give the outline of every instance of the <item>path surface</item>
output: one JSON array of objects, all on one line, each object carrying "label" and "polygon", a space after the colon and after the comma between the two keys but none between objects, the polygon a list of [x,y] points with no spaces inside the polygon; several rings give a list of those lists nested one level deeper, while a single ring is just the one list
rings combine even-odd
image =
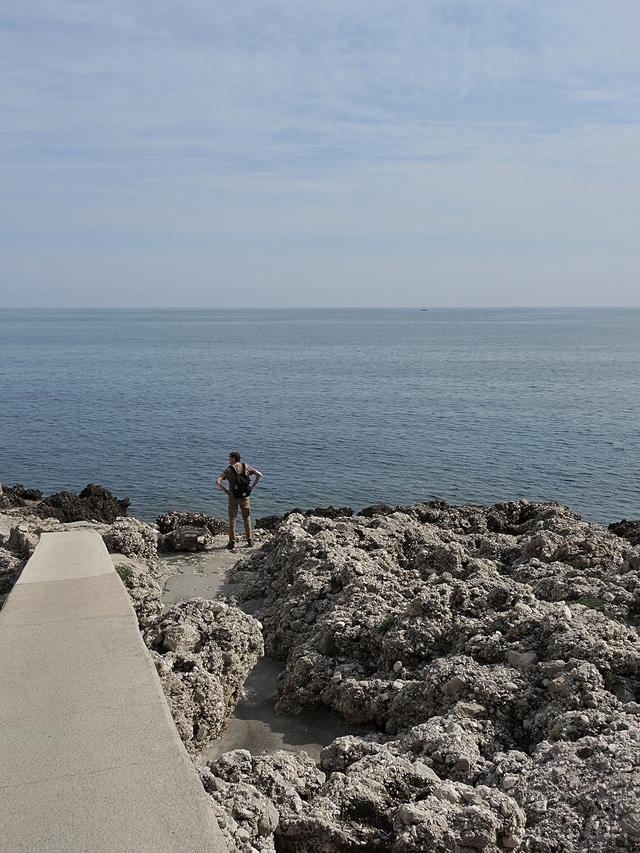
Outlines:
[{"label": "path surface", "polygon": [[209,551],[190,553],[180,552],[172,554],[163,553],[160,555],[159,568],[164,577],[164,588],[163,601],[166,606],[197,597],[212,599],[221,594],[232,595],[241,585],[227,583],[226,578],[230,569],[240,557],[250,552],[243,546],[230,553],[225,547],[228,537],[225,535],[214,537],[215,547]]},{"label": "path surface", "polygon": [[142,641],[133,609],[99,534],[90,530],[44,534],[0,615],[0,851],[6,853],[216,853],[227,849],[195,770],[174,727],[153,663]]}]

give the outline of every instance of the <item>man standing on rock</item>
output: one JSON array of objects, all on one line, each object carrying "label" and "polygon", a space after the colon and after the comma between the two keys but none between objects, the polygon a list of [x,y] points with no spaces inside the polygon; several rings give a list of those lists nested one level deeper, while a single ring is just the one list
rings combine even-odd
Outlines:
[{"label": "man standing on rock", "polygon": [[[261,472],[249,465],[240,462],[241,456],[239,452],[234,451],[229,454],[229,465],[216,480],[216,485],[228,495],[229,539],[227,550],[234,550],[236,541],[236,522],[238,507],[241,510],[248,547],[252,547],[253,543],[250,512],[250,492],[255,488],[262,477]],[[229,483],[228,489],[222,483],[226,479]],[[253,474],[255,478],[252,485],[250,482],[250,478]]]}]

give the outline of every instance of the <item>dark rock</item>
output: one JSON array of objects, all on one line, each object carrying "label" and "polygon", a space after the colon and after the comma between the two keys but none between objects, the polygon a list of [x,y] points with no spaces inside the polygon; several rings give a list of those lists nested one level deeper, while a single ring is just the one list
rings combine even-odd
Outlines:
[{"label": "dark rock", "polygon": [[526,531],[531,526],[531,522],[536,522],[545,517],[549,517],[549,513],[562,512],[569,516],[574,521],[580,521],[580,516],[571,512],[567,507],[556,502],[551,502],[542,505],[523,501],[499,502],[491,507],[486,517],[486,521],[488,530],[495,533],[502,533],[512,535],[519,535]]},{"label": "dark rock", "polygon": [[283,517],[278,515],[271,515],[260,518],[255,521],[254,527],[257,529],[262,529],[271,532],[275,531],[283,521]]},{"label": "dark rock", "polygon": [[385,504],[376,504],[362,509],[357,514],[357,516],[367,518],[372,518],[376,516],[383,516],[388,515],[394,512],[394,508]]},{"label": "dark rock", "polygon": [[318,507],[314,509],[304,510],[300,508],[295,508],[286,512],[283,516],[274,515],[263,517],[257,520],[254,525],[256,529],[261,529],[273,532],[279,527],[283,520],[287,519],[290,515],[299,514],[308,517],[316,517],[334,519],[352,517],[354,513],[352,508],[348,507],[342,507],[336,508],[331,505],[327,507]]},{"label": "dark rock", "polygon": [[305,517],[312,517],[310,516],[334,519],[344,517],[349,517],[353,516],[353,509],[349,507],[345,507],[335,508],[331,505],[324,508],[319,507],[305,511]]},{"label": "dark rock", "polygon": [[118,517],[126,516],[130,501],[127,497],[121,500],[115,497],[110,491],[99,485],[89,484],[78,496],[74,493],[65,491],[51,495],[39,503],[29,507],[29,512],[43,518],[53,517],[65,523],[77,521],[97,521],[112,524]]},{"label": "dark rock", "polygon": [[25,489],[20,497],[24,500],[31,501],[37,501],[42,500],[43,494],[40,490],[36,489]]},{"label": "dark rock", "polygon": [[633,545],[640,545],[640,520],[628,520],[624,519],[619,522],[609,524],[608,527],[609,531],[620,537],[628,540]]},{"label": "dark rock", "polygon": [[16,484],[12,487],[0,487],[0,506],[6,508],[27,506],[30,502],[42,500],[43,493],[39,490],[35,489],[25,489],[22,484]]}]

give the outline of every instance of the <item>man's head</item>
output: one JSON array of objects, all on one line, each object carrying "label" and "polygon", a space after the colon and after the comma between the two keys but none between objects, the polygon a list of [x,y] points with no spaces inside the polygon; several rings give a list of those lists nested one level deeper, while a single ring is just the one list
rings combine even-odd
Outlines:
[{"label": "man's head", "polygon": [[238,463],[239,462],[241,458],[241,454],[237,451],[232,451],[229,455],[229,459],[232,464]]}]

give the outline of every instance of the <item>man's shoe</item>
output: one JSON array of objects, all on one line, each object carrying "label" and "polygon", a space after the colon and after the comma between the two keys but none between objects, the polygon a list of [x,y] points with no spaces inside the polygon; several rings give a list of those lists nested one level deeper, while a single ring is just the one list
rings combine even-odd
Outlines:
[{"label": "man's shoe", "polygon": [[226,549],[232,551],[234,550],[235,546],[235,542],[230,541],[226,546]]},{"label": "man's shoe", "polygon": [[248,541],[247,539],[247,547],[252,548],[254,544],[253,539],[249,539]]}]

